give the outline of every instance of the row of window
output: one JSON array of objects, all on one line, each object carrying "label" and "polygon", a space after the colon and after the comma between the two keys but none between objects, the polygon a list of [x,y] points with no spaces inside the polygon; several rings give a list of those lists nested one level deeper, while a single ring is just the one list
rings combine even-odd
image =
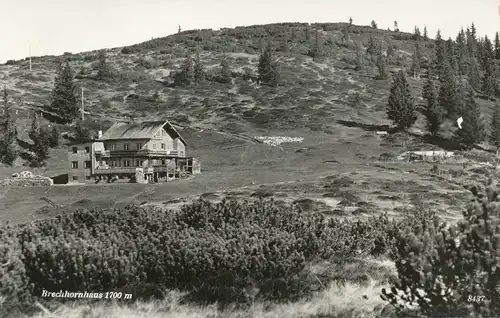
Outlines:
[{"label": "row of window", "polygon": [[[116,151],[117,149],[117,144],[111,144],[110,146],[111,150],[110,148],[111,151]],[[123,150],[125,151],[129,151],[130,149],[130,148],[129,144],[124,144],[123,146]],[[136,149],[134,150],[141,150],[143,146],[141,143],[137,143],[139,144],[136,144]],[[160,148],[160,149],[165,150],[166,148],[166,147],[165,143],[161,143]],[[152,145],[152,149],[154,150],[157,149],[158,144],[153,143]]]},{"label": "row of window", "polygon": [[[126,151],[130,150],[129,144],[124,144],[123,146],[123,150]],[[137,143],[136,146],[136,150],[141,150],[143,146],[141,143]],[[116,151],[117,149],[117,144],[111,144],[111,149],[109,150]],[[78,150],[78,147],[72,147],[72,150],[73,154],[77,154]],[[160,144],[160,149],[165,150],[166,148],[165,142]],[[152,146],[153,150],[157,149],[158,144],[153,143]],[[86,146],[88,147],[85,147],[85,153],[89,153],[90,151],[90,147]],[[177,140],[174,140],[174,149],[178,148],[176,146],[176,144]]]},{"label": "row of window", "polygon": [[[88,169],[91,168],[91,161],[84,161],[84,168]],[[78,161],[72,161],[72,167],[73,169],[77,169],[79,168]]]},{"label": "row of window", "polygon": [[[110,167],[130,167],[131,165],[131,160],[112,160],[107,163]],[[90,169],[92,164],[91,161],[84,161],[84,168],[86,169]],[[144,160],[136,160],[135,163],[136,163],[136,167],[140,167],[144,165]],[[72,161],[72,169],[78,169],[79,167],[78,161]],[[158,165],[160,164],[160,160],[152,160],[152,164],[154,165]],[[100,160],[99,165],[100,166],[104,166],[105,162]],[[166,164],[166,160],[161,160],[161,165],[165,165]]]}]

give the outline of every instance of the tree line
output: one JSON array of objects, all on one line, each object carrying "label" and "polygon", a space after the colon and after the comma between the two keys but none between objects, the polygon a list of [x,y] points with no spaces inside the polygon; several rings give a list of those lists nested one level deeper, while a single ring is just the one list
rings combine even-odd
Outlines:
[{"label": "tree line", "polygon": [[[427,131],[433,136],[438,136],[445,121],[449,120],[456,122],[461,116],[463,120],[461,129],[456,129],[454,137],[458,142],[468,147],[488,139],[493,146],[500,147],[500,104],[496,102],[490,124],[489,134],[486,133],[486,127],[481,109],[475,97],[496,101],[500,93],[499,79],[497,74],[500,57],[500,42],[498,33],[496,33],[494,44],[488,37],[478,38],[473,24],[465,30],[461,29],[454,41],[450,37],[447,41],[442,38],[439,30],[434,41],[434,55],[427,71],[427,77],[423,86],[422,97],[425,102],[422,108],[422,112],[425,117]],[[411,93],[408,77],[408,72],[404,67],[393,75],[390,93],[386,111],[388,117],[399,128],[405,130],[411,127],[416,121],[418,107]],[[422,57],[417,43],[412,65],[409,72],[416,78],[420,77],[420,64]]]}]

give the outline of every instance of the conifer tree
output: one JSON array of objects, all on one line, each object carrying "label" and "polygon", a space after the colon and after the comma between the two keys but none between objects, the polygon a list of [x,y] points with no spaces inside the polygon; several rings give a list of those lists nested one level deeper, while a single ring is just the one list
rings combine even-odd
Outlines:
[{"label": "conifer tree", "polygon": [[490,144],[494,145],[497,149],[497,150],[500,149],[500,103],[496,103],[494,109],[491,120],[490,128],[490,132],[488,137]]},{"label": "conifer tree", "polygon": [[493,45],[486,35],[481,46],[481,60],[482,68],[484,71],[484,75],[482,81],[482,90],[487,97],[490,98],[494,97],[496,87],[495,56]]},{"label": "conifer tree", "polygon": [[273,60],[272,52],[272,48],[271,44],[268,44],[263,52],[260,56],[259,60],[258,69],[259,81],[263,84],[271,86],[277,86],[279,79],[279,73],[278,66],[277,62]]},{"label": "conifer tree", "polygon": [[44,166],[47,159],[48,159],[49,147],[49,140],[47,130],[41,127],[39,122],[38,115],[34,114],[31,126],[31,130],[29,132],[29,136],[33,143],[30,148],[32,155],[30,159],[30,166],[35,167],[40,167]]},{"label": "conifer tree", "polygon": [[484,93],[487,97],[491,99],[495,94],[496,87],[495,70],[494,71],[495,65],[494,60],[491,61],[485,64],[485,68],[484,72],[482,89]]},{"label": "conifer tree", "polygon": [[455,107],[457,120],[459,116],[460,117],[463,112],[464,114],[464,110],[467,106],[467,92],[466,87],[469,87],[470,85],[467,80],[462,80],[461,82],[456,85],[455,96]]},{"label": "conifer tree", "polygon": [[473,41],[477,41],[477,36],[476,38],[477,34],[476,29],[474,23],[472,22],[470,29],[470,31],[471,37]]},{"label": "conifer tree", "polygon": [[367,46],[366,53],[370,55],[371,56],[377,56],[378,51],[379,47],[376,42],[372,35],[370,34]]},{"label": "conifer tree", "polygon": [[456,43],[458,48],[461,48],[466,46],[466,38],[465,33],[463,28],[461,28],[461,29],[457,35],[456,39]]},{"label": "conifer tree", "polygon": [[489,38],[486,35],[481,46],[481,60],[484,71],[488,66],[488,64],[493,63],[494,63],[495,58],[495,54],[493,45]]},{"label": "conifer tree", "polygon": [[479,64],[476,57],[475,58],[474,56],[469,58],[469,63],[468,72],[467,76],[470,84],[475,91],[479,91],[481,88],[481,82],[480,69]]},{"label": "conifer tree", "polygon": [[59,146],[59,133],[56,127],[57,126],[53,126],[50,132],[49,141],[49,145],[51,148],[55,148]]},{"label": "conifer tree", "polygon": [[463,28],[462,28],[460,32],[458,34],[456,40],[456,47],[457,49],[456,58],[458,66],[458,71],[459,75],[466,75],[468,71],[468,65],[467,50],[466,37]]},{"label": "conifer tree", "polygon": [[376,62],[377,68],[379,73],[378,78],[384,80],[388,78],[387,65],[385,56],[380,52],[378,55],[377,60],[377,64]]},{"label": "conifer tree", "polygon": [[416,78],[420,78],[421,66],[421,61],[422,57],[420,49],[419,42],[415,43],[415,51],[412,57],[411,73],[412,72],[413,73],[413,77]]},{"label": "conifer tree", "polygon": [[468,27],[466,30],[467,47],[467,51],[469,58],[476,58],[477,42],[476,38],[473,35],[470,29]]},{"label": "conifer tree", "polygon": [[97,68],[98,72],[97,76],[99,80],[102,80],[107,78],[110,77],[111,72],[110,71],[109,66],[107,62],[107,55],[105,50],[100,50],[98,53],[98,61]]},{"label": "conifer tree", "polygon": [[462,116],[463,120],[462,125],[461,123],[462,128],[456,130],[455,135],[456,140],[470,148],[471,146],[484,140],[484,125],[482,116],[481,111],[479,106],[476,102],[474,98],[474,92],[472,88],[468,87],[467,91],[466,100],[466,107],[464,107]]},{"label": "conifer tree", "polygon": [[430,132],[432,136],[437,136],[439,130],[442,123],[443,115],[441,107],[439,106],[435,87],[433,82],[431,78],[427,78],[426,84],[424,85],[424,89],[423,96],[426,102],[424,113],[426,120],[426,129]]},{"label": "conifer tree", "polygon": [[424,26],[423,35],[423,40],[425,41],[429,40],[427,28],[428,27]]},{"label": "conifer tree", "polygon": [[395,32],[399,32],[400,31],[398,26],[398,22],[396,21],[394,21],[394,30]]},{"label": "conifer tree", "polygon": [[191,84],[194,80],[194,69],[193,60],[191,54],[188,52],[181,66],[181,67],[180,71],[175,74],[175,84],[178,85],[187,85]]},{"label": "conifer tree", "polygon": [[495,34],[495,42],[494,47],[495,55],[495,59],[500,60],[500,38],[498,30]]},{"label": "conifer tree", "polygon": [[414,39],[416,40],[420,40],[421,36],[421,34],[420,30],[416,25],[414,28]]},{"label": "conifer tree", "polygon": [[455,49],[453,41],[450,37],[446,42],[445,49],[445,55],[449,60],[450,65],[455,75],[459,75],[459,68],[458,63],[456,57]]},{"label": "conifer tree", "polygon": [[450,118],[455,115],[457,111],[457,107],[456,103],[457,99],[456,94],[457,91],[456,78],[453,71],[451,66],[448,60],[444,61],[443,75],[440,79],[439,102],[440,106],[445,110],[447,116]]},{"label": "conifer tree", "polygon": [[199,83],[203,81],[205,78],[205,73],[201,60],[199,52],[197,52],[196,55],[194,62],[193,77],[195,82]]},{"label": "conifer tree", "polygon": [[49,107],[49,110],[59,115],[64,123],[71,123],[78,117],[79,113],[78,98],[76,92],[76,86],[74,82],[74,74],[69,62],[66,61],[64,65],[62,64],[58,65],[56,78],[54,87],[52,91],[52,101]]},{"label": "conifer tree", "polygon": [[436,88],[433,81],[430,77],[427,77],[427,79],[423,86],[422,93],[422,98],[427,101],[431,96],[431,91],[430,93],[431,87],[430,83],[431,85],[432,83],[432,88],[434,88],[434,94],[436,95],[436,99],[437,97]]},{"label": "conifer tree", "polygon": [[393,75],[393,81],[387,106],[386,112],[388,116],[388,119],[392,120],[397,127],[405,130],[411,127],[415,122],[417,118],[416,113],[416,109],[414,101],[411,95],[411,90],[404,71],[400,70],[399,72]]},{"label": "conifer tree", "polygon": [[231,81],[231,71],[229,65],[228,59],[226,55],[224,54],[221,62],[220,67],[219,81],[222,83],[230,83]]},{"label": "conifer tree", "polygon": [[377,24],[373,19],[371,22],[371,28],[373,29],[377,29],[378,27],[377,28]]},{"label": "conifer tree", "polygon": [[435,58],[433,62],[433,69],[435,73],[439,78],[444,76],[445,69],[446,51],[446,47],[444,42],[442,39],[440,30],[438,30],[436,35],[435,42]]},{"label": "conifer tree", "polygon": [[349,25],[352,25],[353,24],[353,20],[351,16],[349,19]]},{"label": "conifer tree", "polygon": [[2,116],[0,116],[0,162],[11,166],[19,155],[19,149],[17,141],[17,131],[15,127],[15,119],[12,114],[13,110],[9,101],[7,89],[4,86],[3,95]]}]

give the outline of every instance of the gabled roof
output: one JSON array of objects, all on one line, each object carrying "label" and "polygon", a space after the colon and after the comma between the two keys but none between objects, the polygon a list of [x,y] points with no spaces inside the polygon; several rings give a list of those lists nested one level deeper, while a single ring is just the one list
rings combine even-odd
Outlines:
[{"label": "gabled roof", "polygon": [[108,130],[104,132],[102,136],[99,140],[109,140],[132,139],[151,139],[155,133],[159,131],[164,128],[173,138],[179,138],[186,146],[187,144],[170,122],[166,121],[150,121],[152,122],[131,123],[133,124],[123,123],[116,123],[111,126]]}]

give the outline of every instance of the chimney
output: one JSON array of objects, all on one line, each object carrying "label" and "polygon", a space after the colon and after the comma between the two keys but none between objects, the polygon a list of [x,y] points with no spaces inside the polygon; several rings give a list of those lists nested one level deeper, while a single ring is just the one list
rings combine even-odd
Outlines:
[{"label": "chimney", "polygon": [[99,130],[98,133],[98,138],[99,140],[102,136],[102,130]]}]

